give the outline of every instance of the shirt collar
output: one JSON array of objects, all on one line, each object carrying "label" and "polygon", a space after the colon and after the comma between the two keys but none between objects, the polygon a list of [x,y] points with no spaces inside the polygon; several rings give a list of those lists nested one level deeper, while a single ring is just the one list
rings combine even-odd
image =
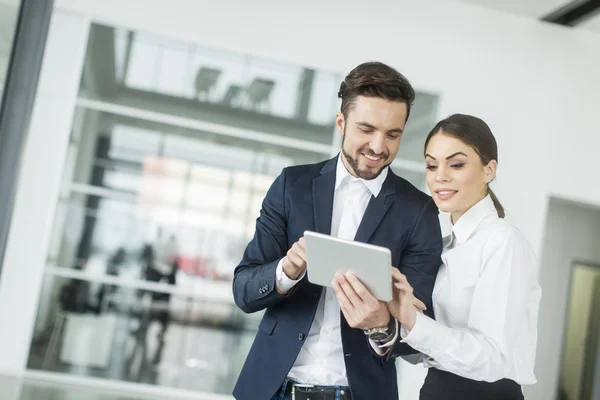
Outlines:
[{"label": "shirt collar", "polygon": [[335,190],[337,190],[342,183],[346,180],[349,182],[356,181],[361,181],[367,187],[374,197],[377,197],[381,190],[384,182],[387,177],[389,168],[387,165],[376,178],[370,180],[366,180],[352,176],[348,171],[345,166],[341,158],[343,153],[340,153],[338,159],[336,173]]},{"label": "shirt collar", "polygon": [[472,235],[475,230],[484,219],[492,215],[498,218],[497,211],[489,194],[463,214],[459,219],[457,223],[452,226],[452,237],[447,245],[448,246],[454,239],[459,244],[463,243]]}]

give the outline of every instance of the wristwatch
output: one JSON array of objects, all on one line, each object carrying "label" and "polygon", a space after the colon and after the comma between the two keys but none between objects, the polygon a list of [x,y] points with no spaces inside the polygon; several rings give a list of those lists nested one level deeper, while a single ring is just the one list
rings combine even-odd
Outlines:
[{"label": "wristwatch", "polygon": [[370,339],[374,341],[379,342],[384,341],[391,337],[394,333],[395,320],[392,316],[387,326],[381,327],[372,328],[364,331],[365,335]]}]

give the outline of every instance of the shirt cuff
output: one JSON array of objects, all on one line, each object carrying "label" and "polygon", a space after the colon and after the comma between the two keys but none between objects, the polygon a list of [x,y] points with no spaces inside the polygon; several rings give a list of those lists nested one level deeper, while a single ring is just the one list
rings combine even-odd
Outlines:
[{"label": "shirt cuff", "polygon": [[279,262],[276,269],[276,289],[281,293],[286,293],[290,291],[304,276],[306,272],[306,270],[302,272],[300,276],[297,280],[293,280],[288,277],[283,270],[283,261],[286,260],[284,256]]},{"label": "shirt cuff", "polygon": [[406,343],[416,350],[420,352],[431,356],[431,348],[444,348],[452,342],[452,331],[443,326],[431,318],[421,313],[417,313],[417,315],[415,323],[410,331],[403,327],[400,330],[401,342]]},{"label": "shirt cuff", "polygon": [[402,339],[404,339],[408,336],[411,331],[410,331],[402,325],[400,329],[400,335]]},{"label": "shirt cuff", "polygon": [[398,326],[398,322],[399,321],[395,320],[395,333],[393,338],[387,342],[385,343],[381,343],[371,340],[373,339],[368,339],[371,346],[376,353],[381,356],[387,353],[387,348],[393,346],[396,342],[398,338],[398,333],[399,331]]}]

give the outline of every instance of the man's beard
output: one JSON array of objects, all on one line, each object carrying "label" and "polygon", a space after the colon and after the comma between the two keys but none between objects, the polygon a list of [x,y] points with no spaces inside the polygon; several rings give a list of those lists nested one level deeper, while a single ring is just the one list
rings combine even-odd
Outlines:
[{"label": "man's beard", "polygon": [[[382,154],[384,158],[384,163],[380,169],[376,171],[374,171],[367,169],[363,170],[359,169],[359,161],[346,151],[344,147],[345,137],[345,129],[344,134],[342,142],[342,153],[357,177],[366,180],[371,180],[377,178],[381,173],[390,163],[385,164],[385,160],[390,156],[386,153]],[[371,150],[367,144],[363,146],[358,150],[357,154],[364,154],[372,156],[379,156]]]}]

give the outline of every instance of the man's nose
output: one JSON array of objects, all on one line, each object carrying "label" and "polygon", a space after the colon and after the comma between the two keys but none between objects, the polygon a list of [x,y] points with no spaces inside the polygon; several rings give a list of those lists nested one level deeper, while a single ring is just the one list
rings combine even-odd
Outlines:
[{"label": "man's nose", "polygon": [[384,152],[384,140],[383,135],[379,134],[377,134],[372,137],[372,139],[369,144],[370,149],[376,154],[378,155]]}]

